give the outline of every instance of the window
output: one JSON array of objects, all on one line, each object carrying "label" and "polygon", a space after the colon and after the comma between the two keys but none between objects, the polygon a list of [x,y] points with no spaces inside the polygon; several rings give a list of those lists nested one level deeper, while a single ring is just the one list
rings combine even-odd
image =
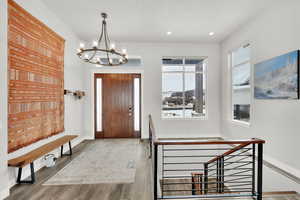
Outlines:
[{"label": "window", "polygon": [[140,131],[140,78],[134,78],[134,131]]},{"label": "window", "polygon": [[96,130],[98,132],[102,132],[102,123],[101,119],[102,120],[100,116],[102,116],[102,78],[97,78],[96,81],[96,115],[97,117],[98,116],[97,118],[96,116]]},{"label": "window", "polygon": [[206,94],[205,90],[206,86],[206,75],[205,77],[207,59],[203,58],[163,58],[162,61],[162,118],[199,118],[204,117],[207,111],[206,103],[205,98]]},{"label": "window", "polygon": [[234,121],[239,121],[247,123],[251,122],[250,121],[250,106],[251,96],[250,77],[251,73],[250,54],[250,45],[248,44],[244,46],[235,50],[230,54],[232,79],[231,81],[232,95],[232,100],[231,104],[232,110],[232,117]]}]

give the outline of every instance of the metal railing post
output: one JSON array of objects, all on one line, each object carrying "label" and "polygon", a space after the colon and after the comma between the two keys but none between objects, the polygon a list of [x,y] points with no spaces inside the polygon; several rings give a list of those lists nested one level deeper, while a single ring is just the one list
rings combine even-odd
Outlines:
[{"label": "metal railing post", "polygon": [[262,200],[262,195],[263,173],[263,144],[259,143],[261,144],[258,144],[258,156],[257,169],[258,167],[257,172],[258,172],[257,175],[257,200]]},{"label": "metal railing post", "polygon": [[195,179],[192,175],[192,195],[196,195],[196,191],[194,190],[196,190],[195,183],[196,182],[198,181],[196,180]]},{"label": "metal railing post", "polygon": [[154,144],[154,181],[153,179],[154,183],[154,200],[157,200],[158,192],[157,193],[157,189],[158,173],[157,175],[158,171],[158,145]]},{"label": "metal railing post", "polygon": [[218,158],[216,166],[217,170],[216,168],[217,171],[216,172],[217,179],[216,184],[216,192],[219,193],[220,191],[220,162],[218,161],[220,161]]},{"label": "metal railing post", "polygon": [[225,181],[224,177],[225,179],[224,172],[225,172],[224,167],[224,157],[222,156],[220,160],[221,160],[220,164],[221,178],[220,176],[221,184],[221,193],[225,192],[224,191],[224,179]]},{"label": "metal railing post", "polygon": [[208,192],[208,164],[206,164],[208,163],[204,164],[204,194],[207,194]]},{"label": "metal railing post", "polygon": [[255,193],[255,177],[256,173],[255,169],[256,163],[255,165],[256,161],[256,146],[254,143],[252,146],[252,194],[253,196],[257,195]]}]

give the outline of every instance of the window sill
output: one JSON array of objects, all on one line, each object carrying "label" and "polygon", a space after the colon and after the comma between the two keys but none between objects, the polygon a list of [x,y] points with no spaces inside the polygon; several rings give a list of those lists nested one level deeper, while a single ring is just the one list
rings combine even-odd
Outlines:
[{"label": "window sill", "polygon": [[202,117],[188,118],[177,117],[179,118],[173,118],[161,117],[162,120],[171,121],[191,121],[204,120],[208,120],[208,117],[206,116]]},{"label": "window sill", "polygon": [[250,89],[250,85],[246,85],[242,86],[235,86],[233,87],[233,91],[244,90],[249,90]]},{"label": "window sill", "polygon": [[230,121],[232,124],[244,127],[249,128],[250,126],[250,122],[246,122],[237,120],[230,120]]}]

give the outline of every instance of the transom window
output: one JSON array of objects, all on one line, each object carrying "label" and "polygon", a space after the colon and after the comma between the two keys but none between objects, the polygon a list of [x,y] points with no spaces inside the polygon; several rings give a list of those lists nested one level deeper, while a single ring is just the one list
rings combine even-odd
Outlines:
[{"label": "transom window", "polygon": [[235,50],[230,53],[231,61],[231,67],[232,79],[231,83],[232,93],[232,99],[231,103],[232,111],[232,121],[238,121],[243,122],[249,124],[250,120],[251,90],[251,83],[250,79],[251,75],[250,50],[250,45],[248,44]]},{"label": "transom window", "polygon": [[205,98],[206,94],[206,58],[195,58],[181,57],[179,58],[163,58],[162,61],[162,118],[203,118],[206,114],[207,110]]}]

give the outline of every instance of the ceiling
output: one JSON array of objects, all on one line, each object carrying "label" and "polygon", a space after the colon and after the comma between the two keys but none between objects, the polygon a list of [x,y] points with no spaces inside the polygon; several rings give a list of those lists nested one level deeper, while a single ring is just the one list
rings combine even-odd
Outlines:
[{"label": "ceiling", "polygon": [[[108,29],[110,37],[117,42],[213,42],[220,42],[241,25],[249,20],[271,4],[273,0],[42,0],[48,8],[54,12],[58,17],[76,33],[81,40],[87,41],[91,41],[97,38],[101,28],[101,19],[100,12],[106,12],[109,14],[108,23]],[[209,32],[213,32],[216,34],[209,37]],[[173,33],[170,35],[165,34],[169,31]]]}]

